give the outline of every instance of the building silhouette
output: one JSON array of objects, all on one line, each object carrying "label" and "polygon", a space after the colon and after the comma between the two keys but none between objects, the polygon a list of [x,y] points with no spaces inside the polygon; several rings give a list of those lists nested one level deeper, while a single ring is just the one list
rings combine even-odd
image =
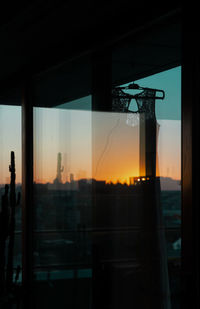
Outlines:
[{"label": "building silhouette", "polygon": [[54,181],[55,185],[57,182],[57,184],[61,184],[62,182],[62,173],[64,169],[64,167],[62,165],[62,154],[59,152],[57,156],[57,173],[56,177]]}]

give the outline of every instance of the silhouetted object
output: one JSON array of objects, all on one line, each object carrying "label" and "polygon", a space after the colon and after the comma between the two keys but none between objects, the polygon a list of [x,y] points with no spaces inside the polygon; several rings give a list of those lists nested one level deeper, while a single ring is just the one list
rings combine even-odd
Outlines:
[{"label": "silhouetted object", "polygon": [[[166,246],[165,245],[165,234],[162,216],[160,200],[160,179],[156,175],[156,161],[157,123],[155,111],[155,99],[164,99],[164,91],[156,89],[144,88],[132,83],[126,87],[118,87],[113,90],[113,111],[123,113],[139,113],[140,139],[140,175],[137,179],[139,185],[133,186],[133,190],[137,193],[129,203],[128,216],[122,221],[125,211],[125,204],[122,204],[122,196],[120,196],[120,183],[118,188],[119,193],[114,202],[112,196],[107,196],[107,201],[115,206],[113,213],[108,213],[108,206],[104,207],[103,195],[96,192],[96,209],[95,218],[97,221],[104,211],[103,220],[107,220],[107,226],[111,226],[113,221],[121,223],[120,226],[133,227],[137,233],[137,237],[131,230],[120,234],[120,241],[112,233],[107,233],[113,248],[110,252],[110,256],[106,256],[106,262],[103,254],[106,249],[106,240],[102,241],[97,235],[94,240],[97,246],[101,246],[96,254],[94,264],[94,290],[96,294],[94,298],[94,306],[96,309],[105,308],[120,309],[125,308],[150,309],[148,308],[171,309],[170,301]],[[143,90],[135,95],[124,92],[129,89]],[[131,110],[131,99],[135,99],[137,104],[137,110]],[[131,240],[127,246],[123,246],[122,242],[123,236],[125,241]],[[131,179],[131,184],[135,183],[136,179]],[[125,248],[124,252],[118,248]],[[105,272],[106,266],[109,270]],[[128,256],[130,260],[126,262]],[[107,285],[104,283],[111,282]],[[157,95],[158,91],[161,95]],[[123,212],[119,211],[123,208]]]},{"label": "silhouetted object", "polygon": [[[163,100],[165,98],[165,94],[163,90],[149,88],[145,87],[141,87],[138,85],[134,83],[132,83],[127,86],[114,88],[112,92],[112,110],[118,112],[142,113],[144,113],[148,114],[148,111],[152,113],[154,113],[153,109],[151,108],[151,104],[149,104],[151,98],[153,100],[159,99]],[[136,99],[137,107],[138,109],[134,111],[130,109],[130,104],[132,99]],[[124,92],[124,90],[141,90],[142,92],[132,95],[128,93]],[[162,93],[161,94],[160,96],[155,95],[158,93]],[[138,100],[141,99],[143,100]]]},{"label": "silhouetted object", "polygon": [[[16,200],[15,179],[15,156],[13,150],[11,153],[11,163],[9,167],[10,175],[10,189],[8,185],[5,185],[5,192],[2,198],[2,210],[0,214],[0,297],[0,304],[4,304],[8,308],[15,303],[18,309],[20,300],[18,298],[18,292],[19,288],[17,285],[21,268],[18,265],[16,272],[15,279],[13,273],[14,246],[15,238],[15,210],[16,206],[20,203],[20,192]],[[7,240],[9,242],[6,244]],[[7,261],[5,260],[7,256]]]},{"label": "silhouetted object", "polygon": [[59,152],[57,156],[57,171],[56,180],[55,178],[54,183],[62,183],[62,175],[61,175],[64,169],[64,167],[62,165],[62,154]]},{"label": "silhouetted object", "polygon": [[136,101],[140,112],[140,175],[143,175],[151,177],[156,177],[156,152],[157,130],[157,122],[155,112],[155,104],[156,90],[144,90],[141,94],[136,97]]},{"label": "silhouetted object", "polygon": [[72,173],[70,173],[70,183],[73,183],[74,181],[74,174]]},{"label": "silhouetted object", "polygon": [[9,234],[8,253],[7,269],[6,280],[6,284],[8,288],[12,286],[13,280],[13,259],[14,245],[14,241],[15,233],[14,235],[15,229],[15,212],[16,202],[15,183],[15,176],[16,178],[15,171],[15,160],[14,153],[12,150],[11,155],[11,165],[9,166],[9,170],[11,174],[10,189],[10,211],[11,209],[10,218]]}]

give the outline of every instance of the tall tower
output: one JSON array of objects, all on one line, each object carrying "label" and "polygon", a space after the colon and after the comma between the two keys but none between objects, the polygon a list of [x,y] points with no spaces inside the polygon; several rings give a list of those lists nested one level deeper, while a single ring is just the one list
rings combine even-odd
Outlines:
[{"label": "tall tower", "polygon": [[72,173],[70,173],[70,183],[73,183],[74,181],[74,174]]},{"label": "tall tower", "polygon": [[61,175],[64,169],[64,168],[65,167],[61,166],[62,160],[62,156],[60,152],[59,152],[57,156],[57,174],[56,179],[58,183],[62,183],[62,175]]}]

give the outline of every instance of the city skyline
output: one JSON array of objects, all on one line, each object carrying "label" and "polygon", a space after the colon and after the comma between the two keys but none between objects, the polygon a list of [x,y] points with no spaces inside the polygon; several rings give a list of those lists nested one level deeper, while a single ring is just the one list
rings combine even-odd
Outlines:
[{"label": "city skyline", "polygon": [[[127,125],[127,115],[115,113],[99,113],[93,114],[96,123],[92,125],[92,117],[92,113],[87,111],[67,111],[48,109],[44,109],[46,120],[41,117],[41,125],[47,128],[52,124],[51,118],[52,114],[57,122],[57,129],[49,135],[48,130],[36,133],[34,143],[35,147],[34,158],[34,181],[40,183],[54,182],[57,166],[57,156],[58,152],[62,152],[62,164],[64,168],[63,179],[67,179],[67,174],[74,173],[75,179],[86,178],[94,178],[98,180],[104,179],[108,182],[128,182],[130,177],[144,176],[139,174],[139,127],[137,122],[134,127]],[[159,130],[157,152],[157,176],[170,177],[177,180],[181,180],[181,124],[179,120],[158,120],[159,126]],[[7,145],[7,154],[4,147],[0,155],[5,157],[1,161],[1,169],[0,184],[8,182],[9,176],[10,153]],[[19,144],[11,149],[15,151],[16,163],[16,183],[21,183],[21,151],[19,146],[21,143],[20,138],[16,136],[15,142]],[[69,119],[68,136],[63,128],[60,133],[59,118],[61,113],[65,113]],[[104,121],[104,128],[101,127],[102,118]],[[9,143],[9,139],[4,141],[4,145]],[[70,134],[73,134],[74,138],[72,141]],[[65,144],[61,143],[64,139]],[[57,118],[54,117],[57,112]],[[78,125],[81,118],[80,126]],[[73,128],[76,127],[76,132]],[[70,126],[71,120],[73,122]]]},{"label": "city skyline", "polygon": [[[84,171],[85,177],[115,182],[118,180],[122,182],[129,181],[129,177],[139,176],[139,132],[138,115],[136,114],[130,122],[128,114],[95,112],[91,112],[92,96],[81,98],[81,104],[79,104],[79,109],[71,109],[78,100],[61,105],[57,108],[34,108],[34,181],[42,183],[52,182],[55,178],[57,165],[57,154],[62,152],[64,171],[63,176],[66,180],[67,175],[73,172],[75,179],[82,177],[80,174]],[[164,102],[156,102],[156,112],[159,129],[157,152],[157,176],[165,177],[169,177],[177,180],[181,180],[181,120],[180,118],[181,106],[180,78],[181,68],[179,67],[143,79],[138,82],[140,85],[164,89],[166,96]],[[4,106],[0,105],[0,131],[1,129],[0,142],[1,149],[0,156],[0,184],[7,182],[9,178],[10,151],[14,151],[16,160],[16,183],[21,183],[21,107],[17,106]],[[80,110],[83,106],[86,110]]]}]

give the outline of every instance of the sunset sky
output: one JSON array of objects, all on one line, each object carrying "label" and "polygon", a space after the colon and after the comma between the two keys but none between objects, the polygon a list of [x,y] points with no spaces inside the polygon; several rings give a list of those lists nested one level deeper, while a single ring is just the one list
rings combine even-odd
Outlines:
[{"label": "sunset sky", "polygon": [[[94,178],[99,180],[128,182],[130,176],[139,176],[139,124],[136,114],[134,126],[127,125],[127,114],[93,112],[85,111],[67,110],[37,109],[35,112],[35,119],[37,124],[35,135],[35,168],[34,173],[36,182],[53,182],[56,176],[57,158],[58,151],[62,153],[62,164],[64,168],[62,175],[63,182],[69,181],[69,174],[73,173],[75,179],[84,178]],[[175,179],[180,179],[180,151],[181,129],[179,120],[162,120],[157,121],[160,126],[158,140],[158,170],[157,175],[171,177]],[[60,122],[64,117],[66,121]]]},{"label": "sunset sky", "polygon": [[[62,164],[64,168],[62,175],[63,182],[69,180],[70,173],[73,173],[75,179],[84,178],[94,178],[109,181],[129,181],[129,177],[139,176],[139,120],[138,115],[134,115],[130,122],[128,114],[113,113],[93,112],[88,110],[91,105],[91,95],[70,104],[66,104],[54,109],[48,108],[34,108],[34,181],[42,183],[51,182],[56,178],[57,158],[58,151],[62,154]],[[163,72],[147,78],[137,81],[141,86],[153,87],[165,90],[166,98],[163,102],[157,100],[156,107],[157,120],[160,128],[158,138],[158,175],[175,179],[180,179],[181,175],[181,108],[180,67],[175,69]],[[21,107],[0,106],[0,145],[1,149],[0,158],[0,185],[9,181],[9,174],[8,170],[10,155],[10,151],[15,151],[16,159],[16,182],[21,182]],[[70,109],[77,104],[87,107],[84,110]]]}]

